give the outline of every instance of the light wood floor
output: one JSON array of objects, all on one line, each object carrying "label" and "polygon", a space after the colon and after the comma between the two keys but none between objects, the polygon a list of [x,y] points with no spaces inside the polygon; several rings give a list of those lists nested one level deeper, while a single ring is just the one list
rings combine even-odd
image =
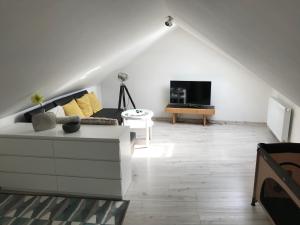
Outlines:
[{"label": "light wood floor", "polygon": [[126,225],[222,225],[270,225],[265,214],[259,205],[253,209],[250,205],[252,195],[253,182],[256,154],[256,145],[260,142],[274,142],[276,141],[264,125],[211,125],[204,127],[200,125],[186,124],[178,124],[172,125],[165,122],[156,122],[153,131],[153,139],[148,149],[136,149],[133,157],[133,182],[126,196],[131,202],[124,223]]}]

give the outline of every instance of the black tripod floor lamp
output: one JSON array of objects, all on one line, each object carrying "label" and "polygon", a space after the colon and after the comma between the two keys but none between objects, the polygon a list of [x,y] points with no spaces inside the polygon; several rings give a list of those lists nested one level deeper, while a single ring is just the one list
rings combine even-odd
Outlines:
[{"label": "black tripod floor lamp", "polygon": [[[128,89],[124,83],[128,78],[128,74],[124,73],[119,73],[118,76],[118,78],[121,82],[119,94],[118,106],[118,110],[122,110],[120,109],[126,110],[127,108],[126,100],[126,96],[125,95],[127,94],[130,101],[134,109],[136,109],[135,103],[134,102],[130,94]],[[121,106],[123,102],[123,109]]]}]

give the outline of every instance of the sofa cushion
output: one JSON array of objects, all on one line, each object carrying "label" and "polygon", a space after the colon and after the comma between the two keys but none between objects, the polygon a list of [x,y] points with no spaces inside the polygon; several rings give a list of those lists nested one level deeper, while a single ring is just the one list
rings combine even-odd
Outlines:
[{"label": "sofa cushion", "polygon": [[102,106],[99,100],[95,94],[94,92],[90,92],[89,94],[88,92],[88,97],[90,101],[91,107],[92,105],[93,113],[96,113],[102,109]]},{"label": "sofa cushion", "polygon": [[122,119],[121,114],[123,111],[124,110],[120,110],[115,108],[104,108],[102,109],[96,113],[91,116],[94,117],[101,117],[117,119],[119,124],[121,125],[122,123]]},{"label": "sofa cushion", "polygon": [[89,99],[88,94],[85,94],[85,95],[81,97],[76,99],[76,101],[79,107],[84,115],[84,116],[89,117],[93,115],[93,110]]},{"label": "sofa cushion", "polygon": [[47,111],[48,112],[53,112],[56,116],[57,117],[64,117],[66,116],[64,110],[62,106],[57,106]]},{"label": "sofa cushion", "polygon": [[61,106],[62,106],[70,102],[74,99],[73,95],[69,96],[67,96],[60,99],[55,100],[54,103],[54,104],[58,106],[58,105]]},{"label": "sofa cushion", "polygon": [[63,106],[64,111],[67,117],[68,116],[75,116],[84,117],[84,115],[77,103],[74,99],[72,101],[64,105]]},{"label": "sofa cushion", "polygon": [[73,94],[73,97],[74,99],[79,98],[83,96],[89,92],[86,90],[83,91],[81,91],[77,93]]},{"label": "sofa cushion", "polygon": [[89,93],[85,90],[83,91],[81,91],[77,93],[73,94],[57,99],[54,101],[55,105],[59,105],[62,106],[70,102],[74,99],[82,97],[84,94]]}]

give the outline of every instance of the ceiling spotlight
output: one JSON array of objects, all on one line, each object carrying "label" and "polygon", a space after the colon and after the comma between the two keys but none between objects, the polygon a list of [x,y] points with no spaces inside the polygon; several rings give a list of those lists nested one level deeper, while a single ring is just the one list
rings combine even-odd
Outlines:
[{"label": "ceiling spotlight", "polygon": [[165,23],[166,26],[170,27],[174,24],[173,23],[174,18],[170,16],[169,17],[168,15],[167,20]]}]

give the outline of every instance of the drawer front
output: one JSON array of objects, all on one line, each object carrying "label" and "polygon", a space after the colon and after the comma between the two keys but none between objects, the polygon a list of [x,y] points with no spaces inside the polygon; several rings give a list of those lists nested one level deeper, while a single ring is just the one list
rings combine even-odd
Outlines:
[{"label": "drawer front", "polygon": [[56,169],[57,175],[69,176],[82,177],[101,178],[106,179],[119,179],[121,178],[120,173],[120,162],[98,161],[81,160],[65,159],[56,159]]},{"label": "drawer front", "polygon": [[0,154],[21,155],[35,156],[48,157],[53,157],[53,152],[52,141],[43,140],[31,139],[21,139],[15,138],[17,139],[4,138],[0,138]]},{"label": "drawer front", "polygon": [[2,155],[1,157],[0,155],[0,171],[11,172],[31,173],[36,174],[46,174],[55,175],[54,160],[55,159],[49,158],[40,158],[28,157],[22,156],[24,157],[16,156],[6,156]]},{"label": "drawer front", "polygon": [[58,183],[58,190],[61,192],[72,194],[85,195],[90,195],[108,197],[118,197],[118,198],[122,197],[121,192],[121,181],[119,180],[96,179],[87,178],[65,177],[57,177]]},{"label": "drawer front", "polygon": [[96,142],[90,142],[70,141],[55,141],[54,144],[54,151],[55,157],[80,159],[106,160],[108,160],[119,161],[119,151],[118,149],[119,145],[118,143]]},{"label": "drawer front", "polygon": [[2,188],[15,190],[26,191],[57,191],[56,178],[55,176],[41,175],[26,174],[8,173],[0,172],[0,185]]}]

